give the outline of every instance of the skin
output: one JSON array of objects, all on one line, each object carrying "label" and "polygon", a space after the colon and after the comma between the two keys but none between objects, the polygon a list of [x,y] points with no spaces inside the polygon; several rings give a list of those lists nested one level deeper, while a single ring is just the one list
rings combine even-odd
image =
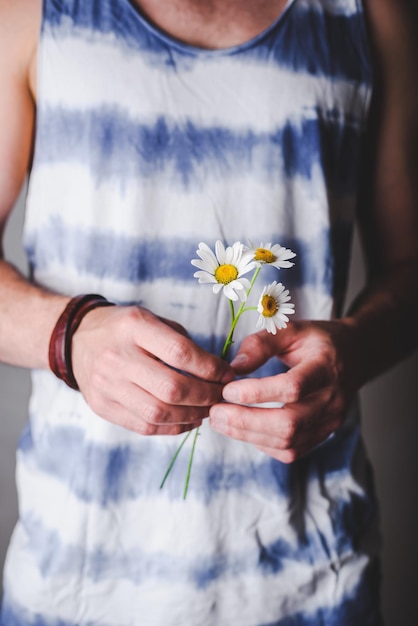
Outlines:
[{"label": "skin", "polygon": [[[415,349],[418,343],[416,320],[418,300],[418,189],[416,172],[418,137],[418,91],[415,78],[417,53],[417,20],[410,3],[405,0],[366,0],[365,4],[376,67],[376,83],[361,191],[358,206],[358,219],[367,267],[367,284],[344,319],[330,322],[294,322],[274,337],[264,332],[246,338],[232,366],[238,374],[244,375],[254,370],[271,357],[280,357],[290,368],[288,373],[259,380],[238,380],[225,386],[223,394],[226,404],[213,406],[210,413],[212,427],[228,436],[251,443],[267,454],[283,462],[291,462],[303,456],[343,424],[346,411],[355,393],[364,384],[396,363]],[[282,409],[252,408],[238,406],[232,403],[253,404],[278,400],[286,404]]]},{"label": "skin", "polygon": [[[416,33],[408,0],[365,0],[377,70],[376,96],[373,105],[358,215],[368,268],[367,284],[344,319],[328,322],[297,321],[273,336],[264,331],[245,338],[232,367],[193,344],[182,327],[138,307],[110,307],[91,311],[83,320],[73,339],[73,367],[80,389],[91,408],[103,418],[144,435],[177,434],[198,425],[210,413],[211,426],[229,437],[249,442],[272,457],[288,463],[304,455],[343,423],[345,411],[354,395],[362,385],[409,354],[418,343],[415,321],[417,308],[418,254],[417,178],[413,171],[418,143],[418,92],[415,82]],[[0,0],[0,236],[11,212],[31,162],[36,104],[36,64],[41,0]],[[243,43],[265,29],[283,11],[285,1],[216,0],[142,0],[137,4],[156,24],[177,38],[204,48],[227,47]],[[48,368],[48,345],[52,330],[69,297],[49,293],[30,283],[1,256],[0,261],[0,360],[23,367]],[[235,374],[246,375],[275,355],[291,367],[288,373],[264,379],[233,380]],[[286,404],[281,410],[240,406],[276,400]],[[180,374],[172,369],[186,371],[190,376]]]}]

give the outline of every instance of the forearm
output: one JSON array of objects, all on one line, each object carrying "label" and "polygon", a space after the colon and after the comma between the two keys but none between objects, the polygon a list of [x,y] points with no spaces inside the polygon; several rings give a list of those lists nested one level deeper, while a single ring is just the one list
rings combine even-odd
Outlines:
[{"label": "forearm", "polygon": [[64,296],[53,294],[31,284],[15,268],[5,261],[0,259],[0,361],[18,366],[32,368],[48,368],[48,349],[50,336],[57,320],[69,299]]},{"label": "forearm", "polygon": [[413,352],[418,346],[417,314],[418,310],[418,261],[403,264],[395,268],[385,276],[370,281],[352,304],[345,319],[349,330],[348,355],[352,373],[358,388],[393,366]]}]

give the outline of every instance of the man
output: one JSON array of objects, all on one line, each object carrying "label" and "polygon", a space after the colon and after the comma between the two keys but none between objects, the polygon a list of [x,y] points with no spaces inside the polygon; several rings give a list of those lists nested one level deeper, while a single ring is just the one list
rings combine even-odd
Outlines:
[{"label": "man", "polygon": [[[1,262],[0,359],[34,370],[30,420],[17,457],[21,517],[12,540],[5,571],[2,624],[168,624],[258,626],[262,624],[378,624],[376,506],[359,429],[356,391],[416,347],[418,248],[417,188],[413,168],[417,139],[417,90],[414,79],[415,44],[412,12],[406,0],[367,0],[363,7],[355,0],[232,1],[54,0],[0,2],[0,85],[0,215],[3,228],[25,177],[30,172],[24,240],[34,274],[30,284],[5,260]],[[275,241],[296,251],[295,265],[282,280],[291,286],[298,319],[276,334],[254,333],[254,320],[242,324],[231,366],[216,356],[227,328],[228,305],[193,280],[189,265],[199,240],[231,244],[236,240]],[[355,206],[368,260],[368,283],[347,315],[340,318]],[[187,501],[180,500],[185,461],[180,460],[162,491],[159,482],[178,443],[174,436],[202,424]]]}]

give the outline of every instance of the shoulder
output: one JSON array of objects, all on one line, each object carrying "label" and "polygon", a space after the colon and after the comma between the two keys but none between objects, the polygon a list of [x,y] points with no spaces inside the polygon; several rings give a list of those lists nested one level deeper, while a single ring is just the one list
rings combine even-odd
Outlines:
[{"label": "shoulder", "polygon": [[375,76],[374,80],[375,102],[381,108],[391,109],[395,117],[402,118],[410,124],[410,130],[416,130],[416,123],[418,119],[418,82],[416,78],[416,70],[418,59],[418,7],[415,0],[363,0],[366,16],[368,23]]},{"label": "shoulder", "polygon": [[36,65],[36,60],[41,17],[41,0],[0,0],[0,157],[0,235],[6,219],[14,205],[17,196],[21,188],[30,161],[35,114],[34,107],[34,93],[31,87],[31,74]]},{"label": "shoulder", "polygon": [[408,66],[416,63],[418,51],[418,6],[414,0],[363,0],[364,8],[368,21],[372,50],[379,64],[388,65],[388,71],[401,62],[406,62]]},{"label": "shoulder", "polygon": [[17,79],[30,79],[30,74],[36,58],[42,15],[42,0],[0,0],[0,54],[2,70],[1,75],[10,74]]}]

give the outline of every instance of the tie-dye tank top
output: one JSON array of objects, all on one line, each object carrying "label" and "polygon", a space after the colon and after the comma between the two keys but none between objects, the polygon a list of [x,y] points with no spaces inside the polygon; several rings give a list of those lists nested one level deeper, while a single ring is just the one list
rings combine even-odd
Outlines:
[{"label": "tie-dye tank top", "polygon": [[[198,344],[218,354],[230,323],[227,298],[198,283],[191,263],[199,243],[276,242],[297,252],[294,267],[264,277],[282,281],[290,290],[298,318],[329,319],[342,313],[359,176],[360,157],[371,93],[371,62],[360,0],[290,0],[281,16],[266,31],[241,46],[209,51],[176,41],[147,20],[130,0],[44,0],[39,52],[37,125],[34,160],[29,182],[24,241],[35,281],[64,294],[99,293],[119,304],[135,303],[182,324]],[[219,435],[205,421],[199,437],[187,500],[181,496],[190,447],[188,442],[163,489],[158,486],[180,439],[173,436],[143,437],[108,422],[93,413],[82,397],[47,371],[34,371],[29,421],[18,446],[17,471],[20,513],[5,566],[2,624],[8,626],[286,626],[375,624],[375,575],[377,550],[376,507],[368,461],[361,438],[357,405],[352,407],[342,428],[300,461],[286,466],[249,445]],[[242,316],[233,345],[255,330],[257,312]],[[280,362],[271,360],[256,375],[280,372]]]}]

